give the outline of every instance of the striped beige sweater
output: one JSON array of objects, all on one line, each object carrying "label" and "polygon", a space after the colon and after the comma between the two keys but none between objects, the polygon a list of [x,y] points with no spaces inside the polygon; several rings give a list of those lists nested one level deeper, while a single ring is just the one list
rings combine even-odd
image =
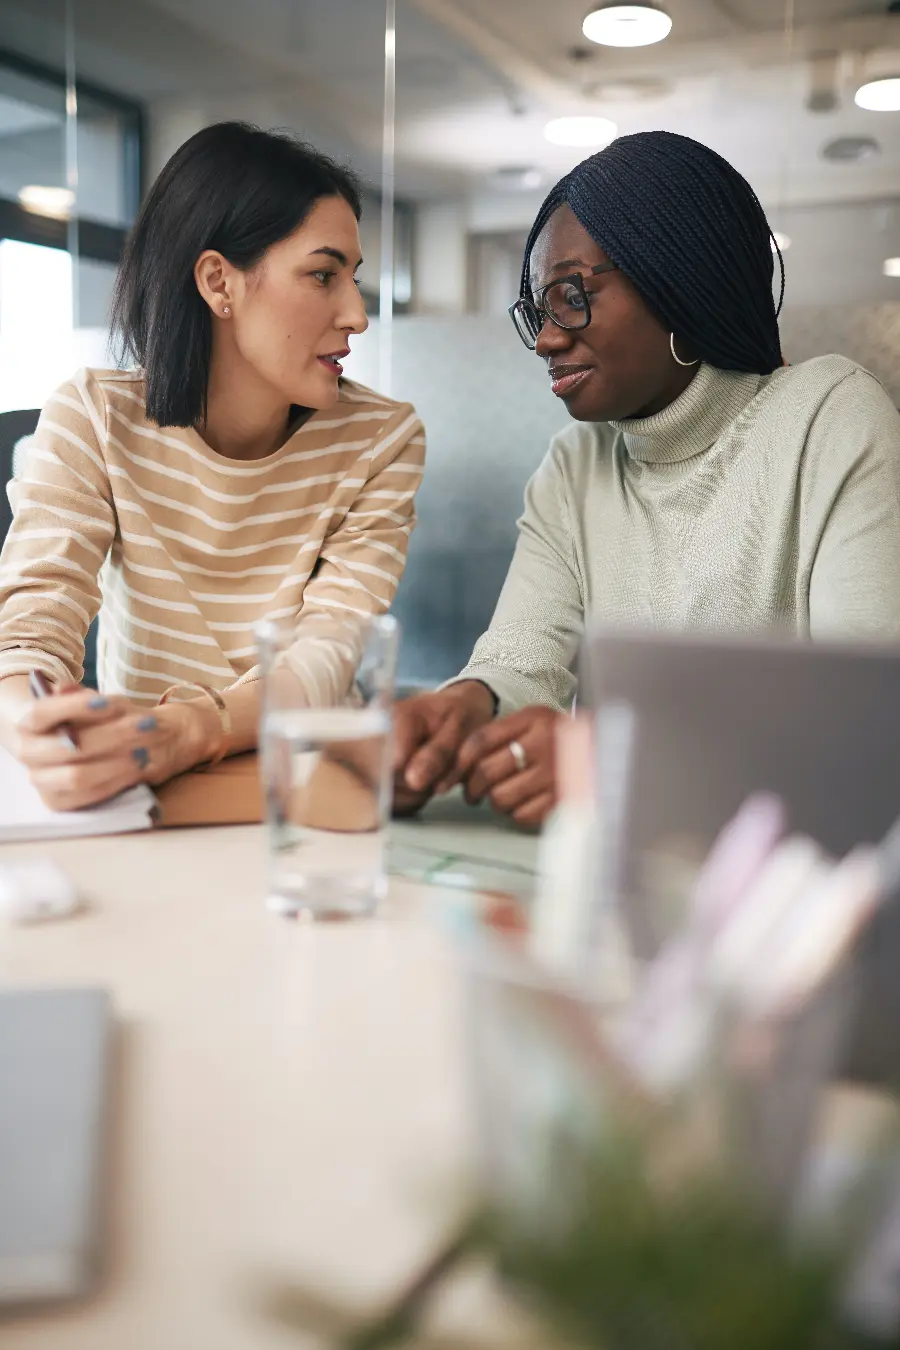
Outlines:
[{"label": "striped beige sweater", "polygon": [[424,431],[413,409],[343,379],[337,405],[312,414],[277,452],[259,461],[241,462],[219,456],[192,430],[155,427],[145,416],[142,378],[134,372],[87,370],[62,387],[46,405],[20,474],[9,489],[15,518],[0,559],[0,678],[38,668],[54,680],[81,680],[86,629],[101,606],[98,670],[100,689],[153,704],[168,685],[185,680],[224,689],[256,676],[253,625],[264,616],[295,625],[295,659],[308,679],[309,697],[329,702],[340,696],[331,639],[349,611],[381,613],[389,607],[404,566],[424,457]]}]

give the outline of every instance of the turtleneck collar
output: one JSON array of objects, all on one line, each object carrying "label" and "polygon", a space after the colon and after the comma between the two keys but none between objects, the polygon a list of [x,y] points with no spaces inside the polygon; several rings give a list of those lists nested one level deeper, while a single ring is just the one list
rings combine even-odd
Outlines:
[{"label": "turtleneck collar", "polygon": [[761,379],[760,375],[721,370],[703,363],[682,395],[662,411],[649,417],[611,422],[612,427],[623,434],[629,456],[634,460],[651,463],[672,463],[685,460],[708,450],[730,424],[734,422],[759,389]]}]

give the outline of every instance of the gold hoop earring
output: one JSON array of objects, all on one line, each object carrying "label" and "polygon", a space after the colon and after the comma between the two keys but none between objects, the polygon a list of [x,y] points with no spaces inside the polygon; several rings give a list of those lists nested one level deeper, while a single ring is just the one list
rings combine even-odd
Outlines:
[{"label": "gold hoop earring", "polygon": [[699,363],[700,358],[688,361],[683,360],[676,354],[675,347],[674,332],[670,332],[670,349],[672,357],[677,364],[682,367],[691,367]]}]

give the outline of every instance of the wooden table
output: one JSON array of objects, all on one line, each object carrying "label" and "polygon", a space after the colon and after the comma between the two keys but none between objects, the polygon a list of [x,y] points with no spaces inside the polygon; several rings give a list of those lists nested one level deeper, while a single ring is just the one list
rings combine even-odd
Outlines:
[{"label": "wooden table", "polygon": [[[261,827],[231,827],[41,845],[74,877],[91,907],[67,922],[0,930],[0,981],[9,986],[99,983],[111,988],[121,1026],[114,1131],[111,1262],[101,1293],[81,1307],[0,1321],[0,1345],[29,1350],[258,1350],[314,1344],[259,1314],[255,1282],[297,1280],[361,1306],[375,1306],[409,1276],[445,1232],[452,1196],[461,1194],[470,1156],[457,989],[451,952],[429,915],[429,888],[396,880],[377,919],[334,925],[296,924],[263,909],[263,835]],[[29,855],[35,846],[5,846],[0,863]]]}]

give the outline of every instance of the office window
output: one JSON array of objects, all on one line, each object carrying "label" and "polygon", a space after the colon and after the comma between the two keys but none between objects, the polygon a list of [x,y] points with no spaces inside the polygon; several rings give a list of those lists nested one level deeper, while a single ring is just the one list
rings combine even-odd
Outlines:
[{"label": "office window", "polygon": [[7,238],[0,242],[0,410],[40,406],[49,392],[71,374],[72,346],[72,258],[67,251]]},{"label": "office window", "polygon": [[141,114],[138,106],[113,94],[76,80],[77,117],[67,119],[65,75],[0,49],[0,410],[39,406],[55,386],[81,364],[106,364],[108,314],[117,264],[140,201]]},{"label": "office window", "polygon": [[[67,179],[66,89],[63,73],[0,50],[0,199],[6,204],[26,207],[35,216],[62,215],[66,208],[64,194],[74,186]],[[140,107],[114,95],[77,81],[76,135],[70,148],[75,150],[77,169],[77,212],[79,219],[126,229],[136,214],[140,193]],[[28,191],[35,188],[49,190],[43,194]]]}]

